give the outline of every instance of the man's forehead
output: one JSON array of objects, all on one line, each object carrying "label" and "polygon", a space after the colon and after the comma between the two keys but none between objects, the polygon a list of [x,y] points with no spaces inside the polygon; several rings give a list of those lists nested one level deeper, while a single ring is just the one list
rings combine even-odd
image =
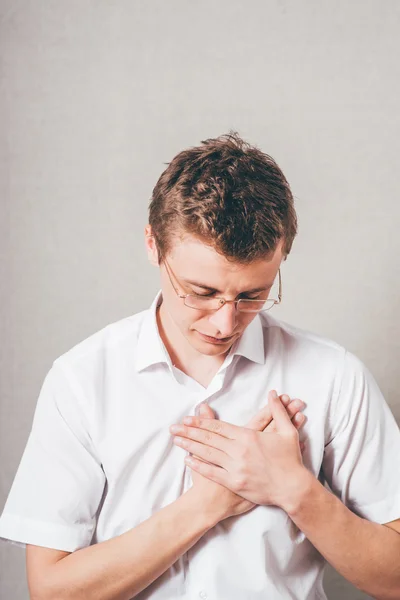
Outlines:
[{"label": "man's forehead", "polygon": [[282,260],[282,244],[280,244],[270,256],[245,264],[226,258],[209,245],[194,238],[175,244],[168,258],[168,262],[180,278],[188,283],[210,289],[218,290],[230,285],[248,290],[268,287],[274,280]]},{"label": "man's forehead", "polygon": [[171,247],[168,257],[169,260],[173,260],[177,264],[194,263],[198,263],[198,266],[221,267],[233,272],[248,271],[252,269],[263,268],[269,265],[273,267],[280,264],[283,258],[282,252],[284,241],[281,239],[274,250],[264,257],[248,263],[236,261],[230,257],[228,258],[218,251],[210,244],[187,233],[185,236],[175,239]]}]

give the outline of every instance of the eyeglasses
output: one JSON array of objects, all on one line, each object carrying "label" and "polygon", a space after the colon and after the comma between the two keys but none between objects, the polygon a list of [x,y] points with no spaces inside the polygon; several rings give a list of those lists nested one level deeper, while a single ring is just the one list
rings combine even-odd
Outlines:
[{"label": "eyeglasses", "polygon": [[278,272],[279,282],[278,299],[269,298],[265,299],[249,299],[227,300],[221,297],[207,296],[203,296],[191,294],[180,294],[178,288],[173,284],[172,276],[177,283],[178,281],[167,261],[164,259],[166,270],[172,286],[178,297],[184,300],[184,304],[188,307],[194,309],[206,311],[215,311],[219,309],[227,303],[234,303],[239,312],[250,313],[256,313],[269,310],[275,305],[280,304],[282,299],[282,285],[280,268]]}]

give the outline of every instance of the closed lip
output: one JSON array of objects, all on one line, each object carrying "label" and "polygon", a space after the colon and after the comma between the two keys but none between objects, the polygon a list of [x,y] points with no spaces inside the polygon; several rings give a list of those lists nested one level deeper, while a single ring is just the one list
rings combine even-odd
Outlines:
[{"label": "closed lip", "polygon": [[235,336],[231,336],[226,338],[217,338],[210,336],[207,335],[200,332],[198,332],[200,335],[208,341],[215,343],[219,343],[222,344],[227,342],[233,338]]}]

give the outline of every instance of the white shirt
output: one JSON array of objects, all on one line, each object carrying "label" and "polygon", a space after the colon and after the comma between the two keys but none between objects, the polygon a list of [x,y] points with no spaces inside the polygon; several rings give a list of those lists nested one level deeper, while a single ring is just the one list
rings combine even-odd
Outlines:
[{"label": "white shirt", "polygon": [[[31,432],[0,521],[0,536],[18,545],[35,544],[71,552],[122,534],[179,497],[191,485],[190,470],[184,463],[185,450],[173,445],[169,427],[194,411],[206,399],[221,420],[243,426],[267,401],[267,392],[272,389],[305,400],[307,421],[299,436],[306,441],[304,464],[321,482],[324,476],[332,489],[352,511],[373,522],[384,523],[400,517],[399,429],[372,376],[358,359],[335,343],[282,323],[265,313],[257,316],[244,332],[207,388],[173,367],[159,335],[155,315],[159,292],[150,309],[108,325],[55,360],[44,381],[36,408]],[[260,506],[245,514],[222,521],[205,535],[154,583],[134,598],[158,600],[226,600],[309,600],[326,599],[322,585],[325,560],[280,507]]]}]

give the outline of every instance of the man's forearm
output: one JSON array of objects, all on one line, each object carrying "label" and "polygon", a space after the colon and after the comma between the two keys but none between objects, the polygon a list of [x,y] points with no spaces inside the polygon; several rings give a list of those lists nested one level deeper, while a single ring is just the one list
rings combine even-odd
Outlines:
[{"label": "man's forearm", "polygon": [[380,600],[398,600],[400,596],[400,534],[386,526],[368,521],[355,515],[335,496],[326,489],[308,470],[298,498],[283,508],[292,520],[330,564],[349,581],[363,591]]},{"label": "man's forearm", "polygon": [[129,600],[149,585],[164,572],[183,554],[190,548],[211,528],[218,522],[220,515],[205,513],[204,508],[197,504],[196,491],[192,488],[173,503],[167,506],[136,527],[112,539],[84,548],[72,553],[59,561],[48,570],[45,588],[40,600],[105,600]]}]

